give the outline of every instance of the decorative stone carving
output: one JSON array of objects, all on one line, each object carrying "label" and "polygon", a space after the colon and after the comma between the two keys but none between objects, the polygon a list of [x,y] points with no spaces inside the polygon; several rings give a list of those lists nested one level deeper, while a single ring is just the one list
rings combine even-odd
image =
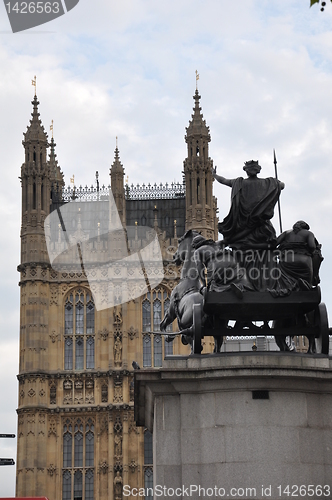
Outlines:
[{"label": "decorative stone carving", "polygon": [[117,457],[121,457],[122,455],[122,438],[121,434],[115,434],[114,439],[114,455]]},{"label": "decorative stone carving", "polygon": [[131,473],[135,473],[136,469],[139,471],[139,466],[135,460],[132,460],[130,464],[129,463],[129,468],[131,472]]},{"label": "decorative stone carving", "polygon": [[136,425],[134,418],[134,413],[132,412],[129,413],[129,418],[128,431],[129,433],[133,432],[138,435],[139,434],[139,430]]},{"label": "decorative stone carving", "polygon": [[108,433],[108,420],[107,416],[100,416],[100,420],[99,435],[102,435],[104,433]]},{"label": "decorative stone carving", "polygon": [[34,278],[37,274],[37,272],[36,268],[31,268],[30,271],[30,277]]},{"label": "decorative stone carving", "polygon": [[48,436],[55,435],[53,436],[57,437],[57,418],[54,416],[52,416],[49,420],[49,425]]},{"label": "decorative stone carving", "polygon": [[122,360],[122,340],[120,335],[118,334],[117,333],[114,339],[114,362],[115,366],[121,366]]},{"label": "decorative stone carving", "polygon": [[90,404],[94,403],[94,381],[91,379],[87,379],[85,383],[85,402]]},{"label": "decorative stone carving", "polygon": [[57,332],[54,330],[52,330],[52,332],[49,336],[51,339],[52,343],[55,343],[57,339],[59,342],[60,338],[60,335],[55,333]]},{"label": "decorative stone carving", "polygon": [[196,220],[199,222],[203,221],[202,220],[202,211],[201,209],[197,209],[196,212]]},{"label": "decorative stone carving", "polygon": [[119,416],[117,416],[115,420],[114,426],[113,426],[115,434],[116,433],[121,433],[123,427],[121,421],[121,417]]},{"label": "decorative stone carving", "polygon": [[123,470],[123,466],[121,462],[120,461],[116,461],[113,468],[115,473],[120,472],[121,474]]},{"label": "decorative stone carving", "polygon": [[99,331],[98,333],[99,337],[100,338],[104,341],[106,341],[108,337],[109,333],[109,332],[105,327],[104,329]]},{"label": "decorative stone carving", "polygon": [[66,404],[72,404],[73,398],[73,393],[72,389],[73,385],[71,380],[67,379],[66,379],[63,384],[64,394],[63,403]]},{"label": "decorative stone carving", "polygon": [[57,467],[56,467],[52,464],[50,464],[50,465],[47,469],[48,474],[52,477],[57,474]]},{"label": "decorative stone carving", "polygon": [[103,382],[101,388],[101,402],[103,403],[107,403],[108,401],[108,386],[107,382]]},{"label": "decorative stone carving", "polygon": [[32,388],[28,391],[27,395],[28,393],[28,396],[32,398],[33,397],[34,397],[36,393],[34,389]]},{"label": "decorative stone carving", "polygon": [[57,279],[57,275],[58,276],[56,271],[52,270],[50,273],[50,277],[53,279]]},{"label": "decorative stone carving", "polygon": [[[29,293],[30,291],[29,296],[30,297],[36,297],[38,294],[38,287],[36,283],[31,283],[29,289],[30,287]],[[35,271],[35,268],[32,269]]]},{"label": "decorative stone carving", "polygon": [[75,383],[75,387],[74,400],[75,404],[83,404],[83,381],[81,380],[76,380]]},{"label": "decorative stone carving", "polygon": [[50,387],[50,404],[56,404],[56,384],[54,383],[52,383]]},{"label": "decorative stone carving", "polygon": [[63,384],[63,386],[64,390],[68,390],[72,389],[72,381],[68,379],[66,379]]},{"label": "decorative stone carving", "polygon": [[94,387],[94,383],[93,379],[87,379],[85,383],[86,389],[93,389]]},{"label": "decorative stone carving", "polygon": [[29,412],[27,415],[27,427],[28,429],[27,436],[30,434],[35,435],[34,428],[35,430],[35,413]]},{"label": "decorative stone carving", "polygon": [[123,481],[119,471],[117,471],[115,476],[114,479],[114,499],[117,500],[122,500],[122,487]]},{"label": "decorative stone carving", "polygon": [[122,309],[121,305],[115,305],[113,309],[113,324],[116,325],[122,325],[123,321],[122,316]]},{"label": "decorative stone carving", "polygon": [[122,403],[123,399],[123,394],[122,385],[115,385],[114,388],[114,403]]},{"label": "decorative stone carving", "polygon": [[138,335],[138,329],[136,329],[132,326],[131,326],[128,331],[127,333],[130,340],[134,340]]},{"label": "decorative stone carving", "polygon": [[103,475],[107,474],[109,467],[106,461],[104,461],[100,463],[99,466],[98,470],[99,474],[103,474]]}]

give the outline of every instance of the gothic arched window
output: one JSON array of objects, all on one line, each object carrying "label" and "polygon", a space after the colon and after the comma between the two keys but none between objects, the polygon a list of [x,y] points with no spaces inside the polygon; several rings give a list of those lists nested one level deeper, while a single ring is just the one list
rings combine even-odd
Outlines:
[{"label": "gothic arched window", "polygon": [[153,437],[151,432],[146,429],[144,433],[144,485],[146,494],[145,496],[145,500],[153,500]]},{"label": "gothic arched window", "polygon": [[[144,297],[142,303],[142,321],[143,343],[143,366],[150,366],[161,367],[162,363],[163,355],[173,354],[173,344],[165,342],[160,334],[160,324],[170,305],[170,293],[161,287],[148,292]],[[172,324],[169,324],[166,330],[168,332],[173,332]]]},{"label": "gothic arched window", "polygon": [[95,308],[92,296],[90,292],[84,289],[78,289],[69,293],[65,301],[64,352],[64,370],[74,370],[93,369],[95,364]]},{"label": "gothic arched window", "polygon": [[62,485],[62,500],[74,500],[78,499],[85,500],[94,500],[94,423],[91,418],[85,419],[80,417],[75,419],[66,419],[63,429],[63,462]]}]

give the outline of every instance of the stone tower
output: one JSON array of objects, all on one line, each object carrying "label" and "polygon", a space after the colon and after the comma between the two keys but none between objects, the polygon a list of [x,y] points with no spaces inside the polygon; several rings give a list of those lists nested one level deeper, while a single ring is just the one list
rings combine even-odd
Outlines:
[{"label": "stone tower", "polygon": [[184,170],[186,189],[186,230],[193,229],[201,232],[204,237],[216,240],[218,236],[217,228],[216,209],[216,199],[213,197],[212,190],[213,179],[212,174],[213,162],[209,156],[209,143],[211,140],[209,129],[203,117],[199,103],[201,96],[196,88],[194,97],[195,104],[193,111],[192,118],[186,130],[185,140],[187,144],[187,157],[184,161]]},{"label": "stone tower", "polygon": [[47,159],[48,138],[43,126],[39,118],[38,107],[39,103],[36,96],[32,102],[33,106],[32,118],[24,136],[23,144],[25,151],[25,161],[21,168],[22,198],[22,216],[21,239],[21,264],[32,263],[30,262],[48,263],[48,258],[45,243],[43,223],[50,210],[51,186],[50,168]]},{"label": "stone tower", "polygon": [[[20,349],[17,463],[17,496],[46,496],[51,500],[122,500],[122,486],[129,485],[132,489],[153,485],[152,440],[150,432],[136,427],[134,420],[134,394],[132,362],[136,361],[142,368],[159,369],[166,354],[189,354],[189,347],[182,344],[179,336],[169,345],[160,334],[160,323],[169,306],[171,293],[179,280],[180,270],[171,260],[186,227],[203,228],[204,221],[209,221],[205,234],[210,238],[216,225],[214,201],[212,197],[211,162],[207,155],[208,129],[201,146],[205,148],[204,157],[191,155],[185,162],[186,179],[197,186],[186,211],[186,186],[180,183],[162,185],[124,186],[124,170],[117,145],[110,173],[111,187],[64,188],[63,175],[57,161],[54,138],[49,141],[39,118],[37,97],[34,97],[31,122],[24,137],[25,161],[22,167],[22,244],[20,270]],[[154,228],[159,240],[164,267],[164,275],[159,285],[148,289],[124,303],[98,310],[96,296],[86,274],[87,267],[70,267],[68,258],[75,244],[68,248],[61,223],[48,242],[53,253],[64,256],[61,266],[51,267],[45,242],[44,221],[50,213],[57,213],[71,203],[73,217],[67,229],[72,241],[80,242],[85,229],[80,214],[89,210],[89,203],[98,198],[106,202],[110,199],[110,188],[126,236],[124,245],[122,227],[117,233],[98,234],[103,221],[93,220],[98,228],[97,236],[84,243],[84,264],[89,265],[89,273],[102,273],[101,263],[111,256],[121,260],[125,250],[137,255],[147,244],[145,229]],[[189,125],[186,140],[193,147],[197,127]],[[112,278],[115,290],[123,281],[121,274]],[[178,329],[175,320],[168,328],[169,333]],[[48,162],[45,154],[49,146],[50,153]]]},{"label": "stone tower", "polygon": [[48,137],[39,118],[38,107],[39,103],[35,94],[33,105],[32,118],[24,136],[25,161],[21,168],[22,200],[21,250],[20,279],[20,299],[21,303],[20,322],[20,349],[18,430],[17,478],[17,494],[21,496],[28,494],[34,495],[46,488],[47,480],[46,472],[47,462],[46,454],[47,446],[47,423],[49,416],[47,409],[46,399],[50,389],[46,375],[50,367],[49,355],[50,293],[50,268],[44,232],[44,221],[49,213],[53,189],[56,184],[61,192],[63,184],[63,177],[55,158],[54,141],[52,140],[50,158],[47,162]]}]

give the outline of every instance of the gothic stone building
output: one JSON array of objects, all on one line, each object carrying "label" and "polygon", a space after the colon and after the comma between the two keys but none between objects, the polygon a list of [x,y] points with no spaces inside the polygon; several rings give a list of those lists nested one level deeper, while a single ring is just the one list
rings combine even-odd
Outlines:
[{"label": "gothic stone building", "polygon": [[[179,270],[170,263],[171,254],[176,249],[178,239],[190,228],[201,231],[204,236],[217,239],[216,201],[212,194],[212,161],[209,156],[210,135],[199,106],[200,97],[196,89],[194,111],[186,131],[187,157],[184,162],[184,183],[162,186],[129,186],[124,184],[124,169],[120,161],[118,147],[110,173],[110,186],[123,227],[151,226],[156,230],[164,259],[164,275],[161,284],[139,297],[111,308],[97,309],[84,269],[56,269],[50,265],[44,230],[44,221],[51,212],[70,201],[75,201],[79,207],[89,203],[95,196],[108,196],[108,188],[96,186],[90,189],[65,189],[63,175],[56,159],[54,139],[49,140],[39,117],[37,96],[34,96],[32,118],[23,139],[25,159],[21,169],[22,205],[20,283],[20,345],[17,474],[16,496],[46,496],[51,500],[109,500],[122,498],[122,486],[138,487],[151,486],[153,482],[151,435],[135,425],[134,416],[132,361],[136,361],[141,366],[160,367],[165,354],[188,353],[188,347],[182,345],[178,338],[171,344],[166,344],[158,332],[160,322],[168,305],[170,294],[179,279]],[[89,259],[113,251],[111,241],[97,238],[89,246]],[[131,251],[135,252],[145,244],[136,233],[131,241]],[[53,246],[61,250],[63,243],[59,227],[59,239]],[[78,220],[76,232],[83,231]],[[171,327],[177,329],[176,321]]]}]

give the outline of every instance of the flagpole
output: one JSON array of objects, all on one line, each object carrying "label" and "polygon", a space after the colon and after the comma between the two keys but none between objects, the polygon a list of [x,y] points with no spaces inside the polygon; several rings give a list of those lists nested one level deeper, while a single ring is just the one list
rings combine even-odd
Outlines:
[{"label": "flagpole", "polygon": [[[280,196],[278,198],[278,209],[279,217],[280,233],[282,233],[283,232],[282,227],[281,213]],[[277,167],[277,163],[275,149],[274,150],[274,159],[275,173],[275,177],[278,181]]]}]

